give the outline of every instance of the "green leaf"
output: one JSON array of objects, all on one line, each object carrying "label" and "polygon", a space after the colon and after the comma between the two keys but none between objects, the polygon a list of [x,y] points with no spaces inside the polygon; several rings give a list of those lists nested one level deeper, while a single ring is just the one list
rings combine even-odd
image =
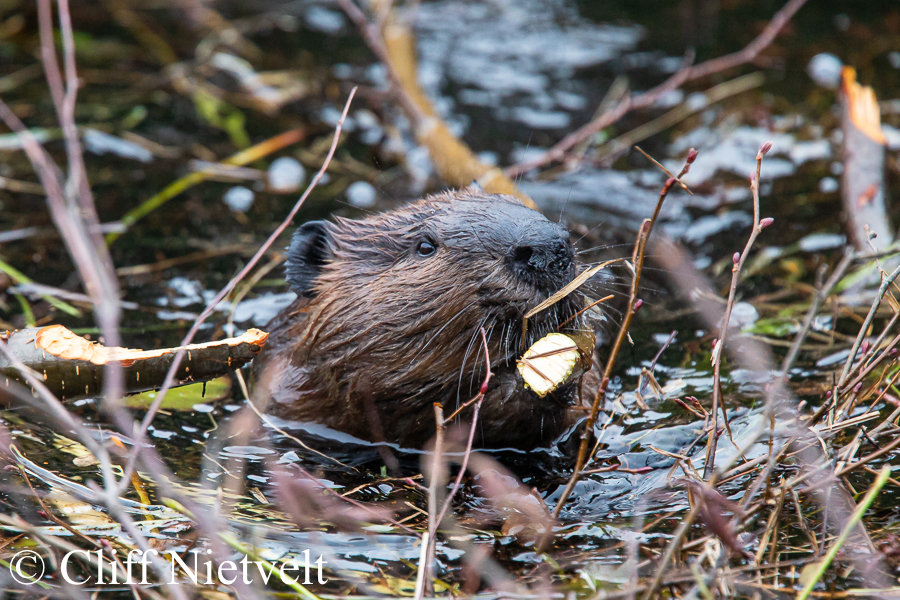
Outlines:
[{"label": "green leaf", "polygon": [[[195,405],[213,402],[230,397],[232,379],[228,375],[208,381],[186,385],[169,390],[160,408],[167,410],[192,411]],[[158,395],[158,391],[148,391],[138,394],[127,396],[124,401],[127,407],[137,409],[146,409],[151,405]]]}]

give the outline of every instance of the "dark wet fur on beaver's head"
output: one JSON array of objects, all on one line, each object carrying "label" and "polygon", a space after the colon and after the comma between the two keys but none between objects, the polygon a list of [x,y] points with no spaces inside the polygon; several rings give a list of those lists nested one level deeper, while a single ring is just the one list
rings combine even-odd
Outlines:
[{"label": "dark wet fur on beaver's head", "polygon": [[[313,314],[307,334],[310,354],[332,356],[336,366],[349,373],[364,367],[378,373],[379,386],[407,395],[421,394],[426,387],[450,385],[459,378],[461,368],[474,366],[479,328],[490,331],[492,364],[514,360],[521,347],[521,321],[524,314],[575,277],[574,252],[565,230],[510,196],[492,196],[472,191],[430,197],[396,210],[357,220],[339,218],[333,223],[316,222],[302,227],[291,246],[287,267],[287,280],[299,295],[313,298]],[[580,308],[577,296],[572,296],[530,320],[525,347],[555,328]],[[558,237],[558,247],[537,258],[531,240]],[[540,264],[533,270],[522,267],[528,251],[520,248],[532,248],[531,260]],[[435,247],[431,256],[421,256],[418,249],[423,242]]]},{"label": "dark wet fur on beaver's head", "polygon": [[[545,433],[563,424],[560,408],[573,401],[571,396],[539,399],[531,392],[515,393],[515,360],[523,350],[586,306],[581,292],[573,294],[529,320],[526,337],[522,340],[522,316],[576,277],[575,254],[566,230],[509,196],[491,195],[472,188],[426,198],[398,209],[355,220],[341,218],[304,224],[297,230],[289,251],[286,278],[301,299],[274,322],[265,352],[274,372],[286,382],[270,393],[277,413],[298,420],[314,420],[371,439],[363,410],[350,417],[362,401],[357,386],[365,386],[364,396],[377,404],[388,438],[414,444],[434,433],[432,403],[441,402],[448,411],[475,394],[484,376],[484,356],[479,330],[486,330],[492,371],[497,400],[485,401],[481,427],[485,436],[503,438],[505,430],[517,428],[523,439],[509,444],[538,444],[538,437],[527,431],[529,418],[537,421],[534,428]],[[568,323],[566,331],[585,327],[583,315]],[[491,418],[501,433],[490,434]],[[506,423],[507,414],[518,421]]]}]

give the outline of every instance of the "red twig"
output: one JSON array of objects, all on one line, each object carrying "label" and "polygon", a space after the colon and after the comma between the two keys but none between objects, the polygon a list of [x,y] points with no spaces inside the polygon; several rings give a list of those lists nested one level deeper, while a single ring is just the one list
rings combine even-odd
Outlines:
[{"label": "red twig", "polygon": [[[733,260],[732,279],[724,317],[721,326],[719,338],[713,350],[714,372],[713,403],[711,411],[712,421],[707,446],[706,459],[704,467],[704,478],[709,478],[714,469],[717,440],[718,420],[719,407],[722,403],[721,380],[721,368],[724,346],[735,299],[736,291],[742,267],[756,238],[762,230],[774,221],[770,218],[760,220],[759,191],[759,182],[762,160],[766,153],[771,149],[772,143],[767,141],[760,149],[756,157],[757,165],[755,174],[751,174],[750,182],[753,198],[753,228],[742,253],[734,253]],[[727,416],[723,405],[722,410],[726,425],[728,425]]]},{"label": "red twig", "polygon": [[436,521],[436,525],[439,526],[451,504],[454,497],[461,485],[461,482],[467,467],[473,444],[477,421],[481,405],[488,388],[489,381],[493,375],[490,368],[490,361],[488,353],[488,346],[485,332],[482,327],[481,332],[485,354],[485,361],[487,372],[478,394],[452,414],[447,420],[448,422],[466,407],[474,403],[475,404],[467,445],[454,486],[445,501]]},{"label": "red twig", "polygon": [[[461,486],[462,479],[467,469],[473,445],[480,408],[492,376],[488,346],[485,331],[481,327],[481,333],[485,354],[486,375],[478,394],[451,414],[449,418],[445,419],[439,407],[435,407],[437,423],[437,433],[429,494],[429,528],[428,547],[426,553],[426,579],[424,589],[430,590],[433,576],[433,564],[436,548],[436,537],[437,531],[452,504],[453,499]],[[466,448],[461,463],[460,468],[450,493],[445,499],[440,510],[436,517],[432,519],[437,507],[437,486],[442,478],[438,476],[441,471],[441,455],[445,425],[473,403],[475,405]]]},{"label": "red twig", "polygon": [[690,81],[697,79],[754,61],[763,49],[769,46],[784,26],[804,4],[807,0],[790,0],[783,8],[776,13],[759,36],[743,49],[737,52],[681,69],[661,84],[635,97],[626,97],[611,109],[567,136],[543,155],[508,167],[504,173],[509,177],[514,178],[530,170],[564,158],[571,149],[588,140],[598,132],[621,119],[630,112],[653,105],[660,97]]},{"label": "red twig", "polygon": [[686,174],[697,157],[697,151],[690,149],[685,165],[677,178],[669,178],[662,189],[652,217],[644,221],[638,234],[632,257],[634,270],[628,307],[617,336],[609,355],[599,388],[594,398],[589,416],[584,427],[573,473],[553,512],[553,519],[557,518],[580,477],[586,461],[589,442],[602,400],[605,394],[617,356],[627,336],[629,327],[636,311],[641,306],[637,297],[644,260],[647,242],[660,212],[663,203],[676,181]]}]

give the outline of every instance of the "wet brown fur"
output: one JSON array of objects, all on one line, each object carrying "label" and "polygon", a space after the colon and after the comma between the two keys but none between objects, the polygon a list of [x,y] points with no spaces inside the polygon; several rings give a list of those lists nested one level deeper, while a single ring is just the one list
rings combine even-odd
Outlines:
[{"label": "wet brown fur", "polygon": [[[321,259],[310,273],[289,262],[288,272],[301,296],[270,323],[268,343],[254,363],[255,399],[267,403],[266,412],[285,419],[320,423],[364,439],[373,439],[372,410],[367,411],[360,390],[373,402],[386,440],[408,447],[421,447],[434,433],[433,402],[443,403],[445,415],[476,394],[484,377],[484,359],[479,330],[483,326],[488,336],[493,377],[481,411],[477,442],[484,446],[532,447],[548,443],[574,422],[571,405],[578,401],[578,381],[571,382],[543,400],[523,386],[515,371],[515,358],[521,354],[521,316],[575,276],[574,255],[565,230],[511,198],[468,189],[427,198],[398,209],[357,220],[339,218],[324,226],[319,248]],[[576,293],[530,320],[525,346],[545,335],[585,304]],[[544,273],[520,268],[524,261],[511,248],[551,239]],[[437,248],[433,256],[421,257],[416,251],[423,239]],[[580,316],[567,326],[567,330],[587,327]]]}]

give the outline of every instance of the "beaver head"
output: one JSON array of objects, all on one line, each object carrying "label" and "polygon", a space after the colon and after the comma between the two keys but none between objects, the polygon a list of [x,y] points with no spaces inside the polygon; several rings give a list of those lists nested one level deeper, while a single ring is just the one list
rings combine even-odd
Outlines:
[{"label": "beaver head", "polygon": [[[482,445],[533,445],[558,432],[577,386],[566,386],[553,397],[540,398],[516,381],[515,362],[522,350],[575,315],[585,304],[580,294],[572,294],[529,320],[523,341],[523,315],[576,277],[575,253],[567,231],[511,196],[491,195],[472,188],[427,198],[395,210],[356,220],[341,218],[306,223],[297,229],[288,252],[286,279],[300,298],[270,325],[270,339],[254,370],[270,367],[266,387],[271,397],[268,412],[284,417],[321,422],[370,440],[380,427],[386,440],[417,446],[434,433],[433,402],[442,402],[449,413],[476,393],[485,374],[481,328],[486,332],[493,379],[482,409]],[[365,403],[374,404],[379,422],[374,424]],[[581,316],[569,322],[567,329],[584,328]]]}]

